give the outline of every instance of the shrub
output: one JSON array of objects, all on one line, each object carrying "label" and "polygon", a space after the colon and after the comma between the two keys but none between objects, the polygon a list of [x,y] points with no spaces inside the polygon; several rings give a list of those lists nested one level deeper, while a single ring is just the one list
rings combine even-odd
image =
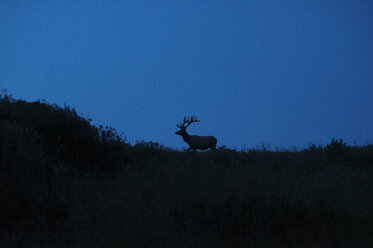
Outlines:
[{"label": "shrub", "polygon": [[344,143],[342,139],[336,140],[338,139],[332,139],[331,143],[326,145],[326,153],[328,157],[331,161],[344,162],[346,160],[349,150],[346,143]]},{"label": "shrub", "polygon": [[80,167],[91,167],[106,170],[114,170],[117,165],[122,162],[126,147],[125,139],[118,135],[115,129],[108,127],[104,128],[101,126],[98,128],[90,124],[90,120],[78,115],[75,109],[69,106],[59,107],[58,105],[37,101],[29,103],[22,100],[15,100],[9,95],[3,92],[0,96],[0,121],[9,121],[14,124],[27,128],[35,132],[49,143],[48,150],[58,156],[58,159],[68,161]]}]

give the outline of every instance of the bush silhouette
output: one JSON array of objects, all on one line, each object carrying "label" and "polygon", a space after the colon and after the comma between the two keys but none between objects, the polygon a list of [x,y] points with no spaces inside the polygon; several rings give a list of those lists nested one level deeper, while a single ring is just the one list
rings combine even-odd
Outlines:
[{"label": "bush silhouette", "polygon": [[346,143],[344,143],[342,139],[336,140],[338,139],[332,139],[331,143],[326,145],[326,151],[327,155],[330,160],[334,160],[341,161],[347,158],[347,157],[349,150]]},{"label": "bush silhouette", "polygon": [[90,121],[78,115],[75,109],[68,106],[63,107],[38,101],[29,103],[22,100],[15,100],[7,94],[2,94],[0,100],[0,120],[10,122],[32,130],[45,139],[48,144],[49,151],[59,156],[59,159],[67,159],[69,162],[81,167],[93,167],[105,170],[109,170],[122,161],[124,152],[126,145],[123,138],[118,135],[114,129],[109,127],[105,128],[101,126],[98,128],[90,124]]}]

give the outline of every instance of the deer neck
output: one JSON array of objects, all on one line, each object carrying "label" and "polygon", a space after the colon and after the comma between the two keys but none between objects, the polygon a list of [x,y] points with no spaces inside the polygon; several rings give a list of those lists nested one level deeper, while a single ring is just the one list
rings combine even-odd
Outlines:
[{"label": "deer neck", "polygon": [[182,137],[185,142],[188,142],[189,140],[189,134],[186,132],[182,134]]}]

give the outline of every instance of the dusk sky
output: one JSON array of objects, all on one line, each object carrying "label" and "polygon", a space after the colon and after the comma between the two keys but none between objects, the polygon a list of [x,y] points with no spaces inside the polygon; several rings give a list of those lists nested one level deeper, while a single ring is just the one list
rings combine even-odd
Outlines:
[{"label": "dusk sky", "polygon": [[159,1],[79,0],[0,0],[0,89],[6,88],[14,98],[30,101],[41,99],[62,106],[66,103],[93,120],[93,124],[111,126],[133,143],[139,140],[158,142],[170,147],[180,149],[188,146],[174,133],[179,129],[175,126],[187,115],[197,115],[201,122],[192,124],[187,130],[190,134],[213,135],[218,139],[218,145],[241,149],[254,147],[262,143],[284,147],[307,147],[309,142],[325,145],[333,138],[341,138],[350,145],[373,143],[373,0],[293,0],[221,1],[163,0]]}]

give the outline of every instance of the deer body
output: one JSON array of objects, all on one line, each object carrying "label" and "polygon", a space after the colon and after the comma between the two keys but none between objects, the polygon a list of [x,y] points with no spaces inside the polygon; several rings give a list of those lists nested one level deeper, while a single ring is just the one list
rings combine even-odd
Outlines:
[{"label": "deer body", "polygon": [[[189,117],[188,119],[184,118],[184,123],[182,124],[177,125],[181,130],[177,131],[176,133],[177,135],[181,135],[183,139],[189,146],[189,150],[187,151],[192,150],[196,151],[197,149],[204,150],[208,149],[215,150],[216,148],[217,140],[215,137],[211,136],[207,136],[189,135],[186,131],[186,127],[188,127],[191,123],[196,122],[200,122],[195,118],[197,117],[192,116],[192,117],[189,121]],[[185,126],[186,122],[188,124]]]}]

